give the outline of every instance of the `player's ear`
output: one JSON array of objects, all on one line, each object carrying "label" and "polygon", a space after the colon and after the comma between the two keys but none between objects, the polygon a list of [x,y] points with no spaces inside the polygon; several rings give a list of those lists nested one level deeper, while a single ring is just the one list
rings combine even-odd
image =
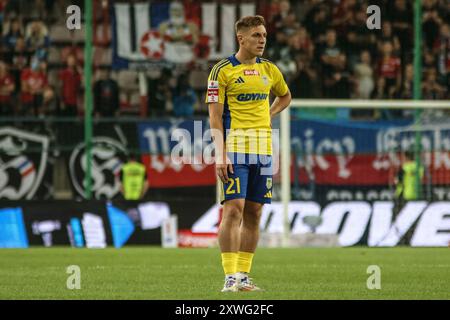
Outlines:
[{"label": "player's ear", "polygon": [[244,37],[243,37],[242,33],[238,33],[237,36],[237,40],[240,45],[241,43],[242,42]]}]

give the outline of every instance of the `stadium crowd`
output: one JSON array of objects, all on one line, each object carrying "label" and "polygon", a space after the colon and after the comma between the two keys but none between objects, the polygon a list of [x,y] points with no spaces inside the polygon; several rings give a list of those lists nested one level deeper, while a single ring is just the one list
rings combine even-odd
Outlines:
[{"label": "stadium crowd", "polygon": [[[267,20],[268,40],[265,57],[275,62],[285,76],[294,98],[409,99],[413,98],[413,49],[414,41],[412,0],[306,0],[296,1],[278,0],[257,1],[257,12],[263,15]],[[68,41],[52,40],[52,27],[65,24],[67,4],[78,4],[82,7],[82,1],[50,0],[35,0],[31,6],[29,1],[19,0],[0,0],[0,26],[2,38],[0,45],[0,114],[8,116],[42,116],[51,115],[74,116],[83,114],[82,92],[83,88],[83,39]],[[450,2],[446,0],[423,0],[422,26],[423,32],[422,60],[423,68],[422,99],[450,99]],[[157,77],[148,79],[148,117],[171,116],[187,117],[207,111],[202,106],[204,89],[191,86],[192,75],[189,71],[178,75],[166,69]],[[96,74],[93,86],[95,115],[100,116],[113,116],[123,112],[130,101],[129,81],[120,81],[119,76],[108,71],[108,62],[99,55],[95,64]],[[381,8],[382,25],[380,30],[369,30],[366,25],[368,4],[376,4]],[[110,40],[97,46],[110,55]]]},{"label": "stadium crowd", "polygon": [[[401,0],[378,0],[365,1],[351,0],[329,1],[315,0],[298,2],[294,9],[288,1],[282,0],[276,8],[276,14],[269,17],[270,24],[269,33],[274,36],[268,41],[275,44],[267,50],[269,55],[282,70],[288,82],[294,97],[302,98],[363,99],[413,99],[413,59],[414,33],[413,22],[413,1]],[[450,2],[437,0],[423,0],[422,29],[423,33],[422,60],[422,98],[432,100],[449,98],[450,89]],[[369,4],[381,7],[381,30],[371,30],[366,26],[367,8]],[[352,110],[353,117],[386,118],[404,117],[408,112],[385,111],[381,113],[375,110],[361,111]]]}]

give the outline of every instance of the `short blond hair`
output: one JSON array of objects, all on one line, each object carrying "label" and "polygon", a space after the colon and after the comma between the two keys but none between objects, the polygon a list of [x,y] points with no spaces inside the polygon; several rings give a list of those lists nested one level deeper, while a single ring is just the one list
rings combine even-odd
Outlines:
[{"label": "short blond hair", "polygon": [[265,26],[265,18],[259,15],[254,15],[256,16],[247,16],[243,17],[236,22],[235,24],[235,28],[236,34],[240,31],[245,30],[249,28],[256,27],[261,25]]}]

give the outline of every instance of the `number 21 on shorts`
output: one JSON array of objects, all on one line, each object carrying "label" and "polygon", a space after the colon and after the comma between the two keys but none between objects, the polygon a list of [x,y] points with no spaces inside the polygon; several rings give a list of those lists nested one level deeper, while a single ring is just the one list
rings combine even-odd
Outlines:
[{"label": "number 21 on shorts", "polygon": [[229,184],[226,190],[226,194],[228,195],[233,194],[239,194],[240,192],[240,178],[238,177],[234,179],[233,178],[229,178]]}]

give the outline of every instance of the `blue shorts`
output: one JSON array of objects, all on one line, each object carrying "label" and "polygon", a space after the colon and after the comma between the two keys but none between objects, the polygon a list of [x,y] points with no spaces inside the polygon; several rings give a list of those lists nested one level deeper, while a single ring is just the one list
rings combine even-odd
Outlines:
[{"label": "blue shorts", "polygon": [[263,204],[267,203],[271,203],[272,195],[272,172],[272,157],[269,155],[260,155],[236,153],[228,153],[228,157],[232,161],[234,172],[232,175],[229,171],[228,174],[229,179],[227,183],[222,184],[222,193],[221,204],[227,200],[244,198],[244,199]]}]

